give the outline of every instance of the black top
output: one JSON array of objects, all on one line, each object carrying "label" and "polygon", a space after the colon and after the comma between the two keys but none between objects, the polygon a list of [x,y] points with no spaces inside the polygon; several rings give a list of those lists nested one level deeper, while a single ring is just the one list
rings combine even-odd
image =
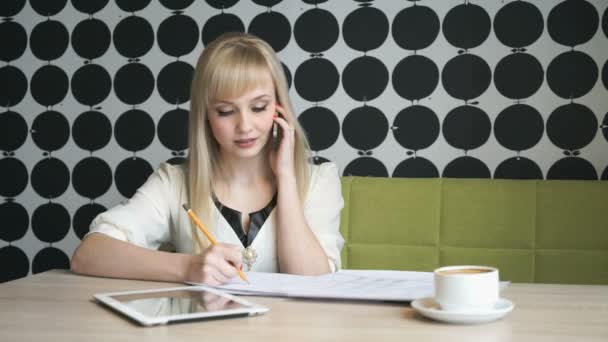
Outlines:
[{"label": "black top", "polygon": [[253,241],[266,220],[275,206],[276,204],[276,192],[275,194],[269,203],[263,208],[255,212],[250,213],[249,216],[250,220],[248,233],[246,234],[242,224],[242,213],[236,210],[226,206],[221,203],[213,193],[213,200],[215,205],[225,219],[230,225],[244,246],[246,247],[250,246]]}]

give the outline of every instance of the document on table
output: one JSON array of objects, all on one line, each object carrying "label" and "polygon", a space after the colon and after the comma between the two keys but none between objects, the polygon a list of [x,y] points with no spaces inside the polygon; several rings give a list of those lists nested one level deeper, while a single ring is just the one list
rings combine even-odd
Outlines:
[{"label": "document on table", "polygon": [[248,295],[279,296],[301,298],[392,301],[409,301],[432,296],[434,291],[433,282],[433,274],[429,272],[382,271],[341,270],[335,273],[319,276],[303,276],[274,273],[247,272],[250,285],[237,278],[226,285],[215,287],[230,293]]}]

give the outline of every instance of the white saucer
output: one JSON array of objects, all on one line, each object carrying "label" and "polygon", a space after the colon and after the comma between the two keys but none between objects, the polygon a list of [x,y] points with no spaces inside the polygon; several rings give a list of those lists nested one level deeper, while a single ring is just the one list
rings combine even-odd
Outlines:
[{"label": "white saucer", "polygon": [[458,324],[476,324],[490,322],[501,318],[505,316],[513,310],[514,305],[510,300],[500,298],[493,309],[486,310],[464,311],[449,311],[441,310],[438,305],[432,297],[427,297],[429,298],[418,299],[411,302],[411,307],[425,317],[444,322]]}]

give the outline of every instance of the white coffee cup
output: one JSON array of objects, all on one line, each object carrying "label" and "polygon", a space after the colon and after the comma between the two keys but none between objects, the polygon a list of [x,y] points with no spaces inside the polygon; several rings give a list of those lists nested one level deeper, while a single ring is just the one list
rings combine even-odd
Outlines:
[{"label": "white coffee cup", "polygon": [[449,266],[438,268],[434,272],[435,300],[443,311],[475,311],[492,309],[499,299],[499,272],[497,268],[484,266],[461,265],[463,266]]}]

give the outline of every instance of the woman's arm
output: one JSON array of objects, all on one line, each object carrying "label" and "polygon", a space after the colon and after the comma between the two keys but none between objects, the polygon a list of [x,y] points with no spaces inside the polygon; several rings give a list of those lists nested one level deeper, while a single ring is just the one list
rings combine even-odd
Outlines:
[{"label": "woman's arm", "polygon": [[179,195],[175,194],[183,183],[183,178],[180,170],[165,163],[137,191],[127,203],[114,207],[95,218],[91,226],[91,232],[83,240],[72,257],[71,268],[75,273],[98,276],[178,282],[189,281],[214,285],[224,283],[238,274],[235,268],[241,266],[241,253],[238,246],[221,244],[208,248],[200,255],[192,255],[162,252],[157,250],[161,244],[170,241],[170,213],[172,204],[181,208]]},{"label": "woman's arm", "polygon": [[[339,233],[339,216],[343,203],[341,195],[340,182],[338,175],[318,175],[324,180],[312,186],[312,210],[305,212],[304,206],[299,197],[294,165],[294,152],[295,135],[294,131],[284,119],[275,116],[275,121],[280,125],[284,135],[278,150],[271,155],[271,166],[277,180],[278,193],[277,198],[277,250],[279,262],[279,268],[281,272],[306,275],[316,275],[328,273],[335,269],[329,264],[339,266],[340,249],[343,241]],[[277,106],[277,110],[284,111],[282,107]],[[310,182],[317,182],[316,178]],[[308,226],[313,223],[314,227]]]},{"label": "woman's arm", "polygon": [[202,254],[196,255],[166,252],[144,248],[98,233],[89,235],[84,239],[73,255],[71,262],[71,269],[74,273],[86,275],[120,278],[173,282],[181,282],[188,281],[207,284],[213,286],[225,283],[238,275],[237,267],[241,267],[241,252],[238,246],[220,243],[205,250]]},{"label": "woman's arm", "polygon": [[328,257],[321,246],[317,238],[308,225],[305,218],[302,205],[300,202],[295,178],[292,182],[284,180],[278,184],[277,213],[277,245],[280,271],[285,273],[307,275],[316,275],[325,274],[331,272],[328,261]]},{"label": "woman's arm", "polygon": [[75,251],[71,261],[71,269],[74,273],[86,275],[147,280],[174,282],[182,282],[186,280],[186,274],[193,255],[163,252],[140,247],[111,237],[100,233],[96,233],[87,236]]}]

